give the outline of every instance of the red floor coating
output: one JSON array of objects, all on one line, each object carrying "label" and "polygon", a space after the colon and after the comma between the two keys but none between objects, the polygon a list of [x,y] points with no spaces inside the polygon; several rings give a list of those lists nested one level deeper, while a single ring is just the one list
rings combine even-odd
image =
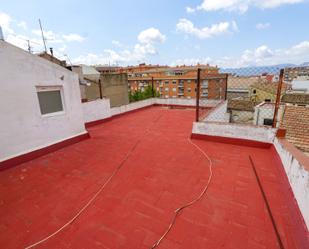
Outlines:
[{"label": "red floor coating", "polygon": [[[114,119],[109,122],[90,128],[91,139],[86,140],[16,167],[0,172],[0,248],[23,248],[45,237],[59,228],[76,214],[102,185],[138,140],[142,139],[121,169],[89,208],[72,224],[60,233],[35,248],[91,248],[128,249],[151,248],[152,244],[162,235],[172,218],[174,209],[198,196],[206,183],[209,175],[208,163],[201,153],[188,142],[195,110],[171,110],[158,107],[154,107]],[[206,195],[198,203],[182,212],[171,231],[158,248],[164,249],[235,248],[279,248],[276,238],[265,204],[249,161],[250,154],[255,163],[277,224],[280,235],[286,248],[308,248],[308,233],[298,225],[302,222],[286,183],[279,170],[281,166],[275,158],[273,150],[194,140],[212,158],[214,176]]]}]

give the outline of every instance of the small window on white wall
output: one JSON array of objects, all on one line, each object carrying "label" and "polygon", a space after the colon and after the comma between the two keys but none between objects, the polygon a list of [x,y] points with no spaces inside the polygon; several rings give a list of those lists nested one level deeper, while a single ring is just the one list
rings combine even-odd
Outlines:
[{"label": "small window on white wall", "polygon": [[61,87],[37,87],[37,95],[38,97],[41,114],[44,115],[56,113],[62,113],[64,110],[63,106],[62,91]]}]

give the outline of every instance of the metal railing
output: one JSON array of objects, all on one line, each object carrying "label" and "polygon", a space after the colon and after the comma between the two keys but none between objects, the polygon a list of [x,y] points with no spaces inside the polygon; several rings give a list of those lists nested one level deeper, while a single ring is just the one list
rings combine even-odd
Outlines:
[{"label": "metal railing", "polygon": [[[270,72],[266,73],[257,68],[245,68],[237,70],[225,70],[223,74],[213,75],[203,75],[200,69],[198,70],[197,79],[196,122],[206,121],[208,112],[205,100],[215,99],[227,103],[225,113],[227,115],[222,115],[224,110],[221,108],[219,111],[217,121],[220,121],[219,115],[224,118],[221,122],[239,123],[243,124],[277,126],[280,119],[280,103],[282,95],[286,93],[290,89],[290,85],[283,82],[284,70],[276,68]],[[212,110],[213,117],[217,114]]]}]

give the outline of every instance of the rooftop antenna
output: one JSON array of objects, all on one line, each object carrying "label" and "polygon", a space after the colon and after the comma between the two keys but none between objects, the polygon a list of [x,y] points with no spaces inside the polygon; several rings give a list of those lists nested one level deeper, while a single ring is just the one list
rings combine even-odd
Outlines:
[{"label": "rooftop antenna", "polygon": [[27,40],[28,50],[29,53],[33,53],[32,52],[31,48],[32,49],[30,42],[30,40]]},{"label": "rooftop antenna", "polygon": [[63,55],[68,59],[68,60],[71,66],[73,66],[73,65],[68,55],[66,54]]},{"label": "rooftop antenna", "polygon": [[38,19],[41,31],[42,38],[45,50],[45,53],[47,53],[46,40],[44,36],[44,35],[43,31],[42,26],[40,18],[39,21]]}]

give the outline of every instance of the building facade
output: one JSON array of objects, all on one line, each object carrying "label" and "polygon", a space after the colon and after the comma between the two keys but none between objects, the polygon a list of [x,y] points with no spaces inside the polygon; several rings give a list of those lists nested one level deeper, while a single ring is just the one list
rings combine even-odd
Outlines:
[{"label": "building facade", "polygon": [[291,82],[294,80],[298,79],[305,80],[309,80],[309,66],[305,66],[301,67],[297,67],[285,68],[284,71],[284,81],[287,82]]},{"label": "building facade", "polygon": [[219,99],[226,99],[227,74],[219,74],[219,69],[216,67],[212,67],[208,65],[198,65],[196,66],[161,67],[155,68],[150,70],[140,71],[141,70],[128,72],[128,87],[131,92],[140,91],[144,91],[147,87],[151,86],[160,97],[165,98],[186,98],[188,99],[196,97],[197,89],[197,69],[201,67],[201,80],[200,95],[202,98]]},{"label": "building facade", "polygon": [[29,53],[4,41],[0,41],[0,54],[6,60],[0,60],[1,75],[0,82],[1,89],[0,94],[0,111],[3,121],[0,125],[0,162],[58,143],[62,141],[80,136],[87,133],[85,129],[80,97],[80,93],[78,75],[63,67],[38,56]]}]

